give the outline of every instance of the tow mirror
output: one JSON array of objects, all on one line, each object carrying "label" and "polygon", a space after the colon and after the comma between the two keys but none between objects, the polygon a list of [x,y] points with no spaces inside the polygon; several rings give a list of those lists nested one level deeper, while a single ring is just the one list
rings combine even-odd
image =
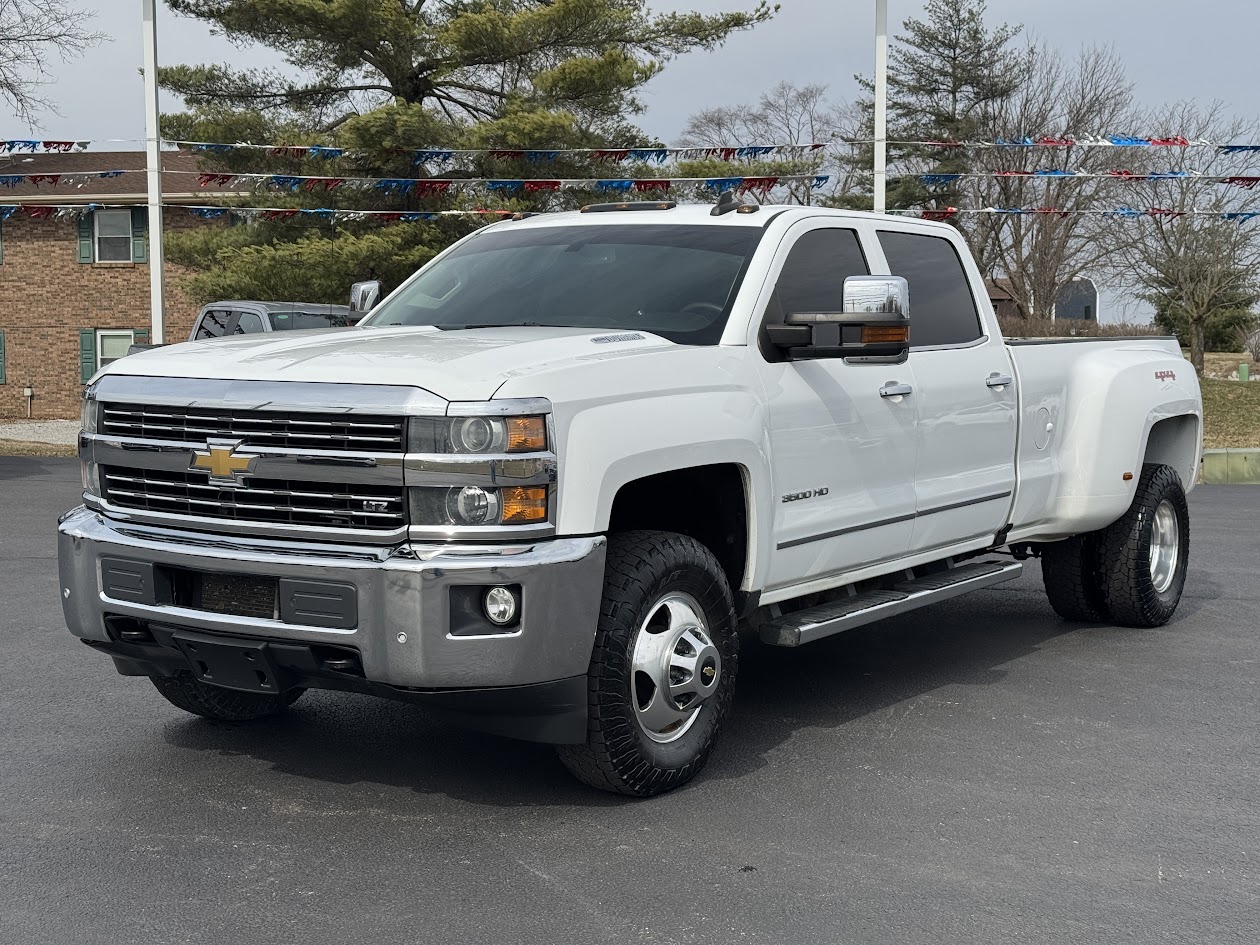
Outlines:
[{"label": "tow mirror", "polygon": [[902,360],[909,354],[909,290],[906,279],[895,276],[852,276],[845,279],[843,290],[843,312],[788,312],[782,325],[767,325],[766,331],[771,343],[784,350],[790,360],[825,358],[873,358]]},{"label": "tow mirror", "polygon": [[380,297],[381,285],[379,281],[374,280],[355,283],[351,286],[350,293],[349,308],[352,313],[366,313],[375,306]]}]

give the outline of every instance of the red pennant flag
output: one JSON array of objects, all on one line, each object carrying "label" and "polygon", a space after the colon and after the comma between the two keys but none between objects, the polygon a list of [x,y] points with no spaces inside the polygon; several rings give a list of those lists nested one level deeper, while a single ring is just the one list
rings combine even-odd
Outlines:
[{"label": "red pennant flag", "polygon": [[634,191],[643,192],[657,191],[668,192],[670,188],[670,180],[639,179],[634,181],[633,187]]},{"label": "red pennant flag", "polygon": [[415,192],[418,194],[435,194],[444,193],[448,191],[452,185],[453,181],[445,179],[429,179],[417,181],[415,185]]},{"label": "red pennant flag", "polygon": [[553,191],[557,191],[561,189],[561,181],[557,180],[526,180],[524,183],[524,189],[530,192]]}]

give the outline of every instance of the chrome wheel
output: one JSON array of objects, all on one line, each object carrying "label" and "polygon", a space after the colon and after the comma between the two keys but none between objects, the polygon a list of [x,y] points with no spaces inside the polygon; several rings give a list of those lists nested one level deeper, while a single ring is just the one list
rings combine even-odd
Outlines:
[{"label": "chrome wheel", "polygon": [[721,658],[709,635],[702,609],[693,597],[681,592],[673,592],[664,596],[651,607],[635,638],[632,660],[631,695],[638,724],[649,739],[658,743],[668,743],[682,737],[693,725],[704,703],[718,688],[722,670]]},{"label": "chrome wheel", "polygon": [[1150,542],[1149,565],[1152,584],[1157,592],[1163,594],[1171,587],[1177,573],[1180,551],[1180,532],[1176,512],[1172,503],[1165,498],[1156,508],[1152,521]]}]

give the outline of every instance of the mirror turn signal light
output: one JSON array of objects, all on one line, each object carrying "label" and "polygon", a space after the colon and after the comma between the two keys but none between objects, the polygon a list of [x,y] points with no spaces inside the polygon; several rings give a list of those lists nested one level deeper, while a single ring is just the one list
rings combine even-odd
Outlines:
[{"label": "mirror turn signal light", "polygon": [[547,521],[547,486],[537,487],[516,487],[506,488],[501,491],[501,524],[524,524]]},{"label": "mirror turn signal light", "polygon": [[905,326],[874,326],[868,325],[862,327],[861,340],[862,344],[877,343],[898,343],[909,342],[909,328]]},{"label": "mirror turn signal light", "polygon": [[507,419],[507,452],[541,451],[546,449],[546,435],[544,417],[515,417]]}]

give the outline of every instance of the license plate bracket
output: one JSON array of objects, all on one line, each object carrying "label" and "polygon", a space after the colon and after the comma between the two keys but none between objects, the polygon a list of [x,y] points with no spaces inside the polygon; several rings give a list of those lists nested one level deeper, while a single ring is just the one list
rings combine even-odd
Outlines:
[{"label": "license plate bracket", "polygon": [[216,636],[188,631],[177,631],[172,638],[186,658],[195,677],[205,683],[232,689],[259,693],[278,694],[286,688],[287,676],[276,666],[265,641]]}]

